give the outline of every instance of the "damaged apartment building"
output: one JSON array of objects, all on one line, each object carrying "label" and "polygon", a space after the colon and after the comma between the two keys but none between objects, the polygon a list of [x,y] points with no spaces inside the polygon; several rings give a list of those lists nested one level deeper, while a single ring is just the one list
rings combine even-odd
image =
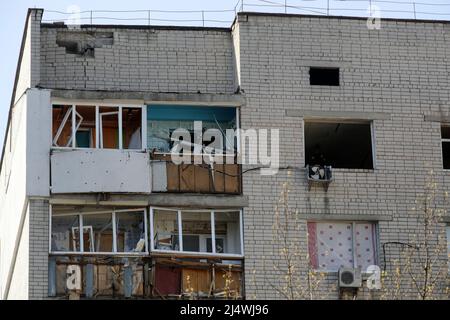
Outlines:
[{"label": "damaged apartment building", "polygon": [[[422,194],[430,169],[437,174],[440,191],[450,185],[450,118],[448,111],[450,82],[448,77],[450,24],[443,22],[385,19],[380,30],[368,30],[365,19],[358,18],[239,12],[231,28],[117,25],[70,25],[42,22],[43,9],[28,10],[1,159],[0,192],[0,286],[2,299],[90,299],[99,298],[178,299],[193,297],[201,299],[283,299],[286,277],[284,245],[306,253],[300,260],[298,271],[318,270],[326,276],[316,289],[315,297],[340,298],[341,286],[354,289],[358,298],[367,297],[365,270],[372,265],[390,268],[403,249],[398,243],[414,243],[413,235],[421,232],[419,214],[411,211],[418,194]],[[278,129],[280,169],[273,175],[261,175],[254,165],[236,162],[244,148],[243,139],[224,146],[231,162],[178,164],[171,162],[172,132],[180,127],[192,132],[195,121],[202,121],[203,129]],[[290,222],[282,240],[274,227],[280,215],[280,196],[296,214],[296,223]],[[348,283],[338,275],[341,270],[359,270],[362,280]],[[442,267],[447,265],[447,251],[435,257]],[[445,237],[449,232],[445,216],[438,231]]]}]

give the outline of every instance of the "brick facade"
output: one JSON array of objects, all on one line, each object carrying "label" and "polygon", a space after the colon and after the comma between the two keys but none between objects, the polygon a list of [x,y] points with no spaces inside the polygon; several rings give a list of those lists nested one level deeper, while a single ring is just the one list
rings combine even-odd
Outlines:
[{"label": "brick facade", "polygon": [[[447,205],[442,196],[450,182],[450,175],[442,169],[441,122],[449,122],[448,109],[450,82],[448,77],[450,28],[449,23],[394,20],[382,20],[381,30],[368,30],[365,19],[334,17],[240,13],[232,29],[91,27],[82,31],[112,32],[114,44],[97,47],[93,57],[67,53],[65,48],[56,44],[57,34],[71,32],[66,27],[41,24],[39,44],[41,52],[39,66],[33,65],[34,78],[41,88],[88,91],[204,94],[234,94],[238,86],[247,101],[240,109],[240,124],[243,129],[280,129],[280,166],[292,169],[281,169],[276,176],[261,176],[258,171],[249,171],[242,176],[243,194],[249,197],[249,206],[244,209],[245,291],[247,299],[286,299],[286,265],[282,253],[287,247],[292,252],[299,291],[295,297],[307,299],[338,298],[336,273],[328,273],[315,284],[316,280],[306,277],[309,271],[307,221],[372,221],[378,224],[377,263],[391,275],[404,247],[395,245],[382,246],[392,242],[417,243],[423,236],[422,213],[417,202],[424,193],[427,180],[433,170],[438,194],[437,205],[445,209]],[[317,118],[332,120],[354,113],[372,122],[375,169],[334,169],[334,180],[327,191],[320,187],[313,187],[309,192],[306,179],[303,128],[305,115],[312,114]],[[48,200],[31,198],[29,202],[29,298],[39,299],[47,297],[48,233]],[[311,66],[340,68],[341,82],[339,87],[310,86],[308,71]],[[286,203],[293,214],[288,220],[284,241],[276,237],[274,225],[283,209],[281,197],[284,185],[289,190]],[[417,291],[409,280],[403,279],[400,285],[403,298],[417,298]],[[357,299],[393,297],[363,289],[358,292]],[[446,245],[444,223],[439,222],[433,241]],[[448,298],[444,284],[446,275],[441,275],[436,297]],[[447,261],[446,252],[437,254],[435,268],[446,268]]]}]

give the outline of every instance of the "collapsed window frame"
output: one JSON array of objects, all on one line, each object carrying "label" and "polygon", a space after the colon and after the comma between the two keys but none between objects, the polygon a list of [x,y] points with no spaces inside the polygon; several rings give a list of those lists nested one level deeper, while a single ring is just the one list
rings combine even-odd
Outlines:
[{"label": "collapsed window frame", "polygon": [[[309,164],[306,153],[307,146],[306,141],[306,124],[309,123],[335,124],[345,124],[370,125],[370,142],[372,158],[372,168],[347,168],[332,166],[332,170],[368,170],[372,171],[377,169],[377,163],[376,159],[377,157],[375,128],[373,120],[365,119],[358,120],[356,119],[344,119],[322,118],[317,118],[303,118],[302,121],[303,148],[303,167],[305,167]],[[328,162],[324,165],[330,165]]]},{"label": "collapsed window frame", "polygon": [[[216,257],[218,256],[226,258],[244,258],[244,246],[243,215],[243,209],[186,209],[162,207],[150,207],[150,251],[156,253],[162,253],[166,254],[169,253],[174,255],[178,254],[198,256],[212,256]],[[192,251],[187,251],[183,250],[183,230],[182,225],[183,223],[182,212],[187,213],[197,213],[202,212],[211,214],[210,222],[211,224],[211,246],[212,252]],[[215,213],[226,213],[239,212],[239,246],[240,254],[228,253],[216,253],[216,239],[219,238],[215,232]],[[178,239],[179,250],[172,250],[156,249],[156,241],[155,243],[156,236],[154,222],[155,222],[154,215],[154,210],[172,212],[176,212],[176,217],[178,233],[177,235]]]},{"label": "collapsed window frame", "polygon": [[[149,254],[148,235],[148,230],[147,226],[148,222],[147,215],[147,208],[112,209],[108,210],[90,211],[85,212],[76,210],[67,213],[53,214],[53,205],[49,205],[49,255],[87,255],[91,256],[100,255],[123,256],[145,256]],[[143,228],[142,232],[144,235],[144,246],[143,250],[138,252],[128,251],[118,251],[117,232],[117,226],[116,215],[122,213],[128,213],[130,212],[142,212],[143,216]],[[84,216],[90,216],[99,215],[102,214],[111,214],[112,234],[112,252],[104,251],[84,251],[84,236],[85,226],[83,224],[83,220]],[[53,232],[52,220],[54,216],[59,217],[78,217],[78,227],[74,227],[78,230],[78,236],[79,242],[78,247],[81,249],[78,251],[74,250],[64,251],[54,251],[52,246]],[[92,226],[88,229],[90,234],[90,239],[94,239]],[[81,236],[81,230],[83,230],[83,236]],[[89,244],[92,245],[92,240]],[[71,240],[75,243],[74,239]]]},{"label": "collapsed window frame", "polygon": [[[151,119],[147,119],[147,115],[149,114],[148,109],[151,109],[153,107],[165,106],[170,107],[192,107],[196,108],[199,107],[207,109],[208,108],[233,108],[235,111],[235,124],[236,128],[235,134],[236,144],[233,143],[234,148],[232,154],[229,154],[229,149],[225,148],[227,142],[225,136],[225,140],[223,142],[224,146],[223,153],[223,157],[231,156],[235,157],[241,154],[241,143],[240,120],[240,106],[236,105],[209,105],[194,103],[183,103],[175,104],[172,102],[159,102],[155,102],[149,103],[143,106],[146,110],[145,123],[146,131],[148,134],[148,121],[152,121]],[[146,141],[145,148],[157,155],[168,155],[173,154],[169,147],[169,151],[162,151],[156,150],[153,152],[151,148],[149,148],[147,139]],[[202,152],[198,153],[194,152],[185,152],[184,154],[188,156],[209,156],[210,154],[204,152],[204,148],[202,148]],[[194,144],[195,140],[190,143]],[[197,120],[192,120],[193,122]]]},{"label": "collapsed window frame", "polygon": [[[103,103],[84,101],[69,101],[54,99],[51,103],[52,116],[51,121],[51,149],[92,150],[96,149],[109,150],[146,151],[147,143],[147,139],[146,105],[139,104]],[[140,148],[124,148],[123,125],[123,109],[140,109],[141,118],[140,125]],[[80,127],[82,120],[80,122],[76,121],[81,117],[77,111],[77,107],[90,108],[94,108],[95,118],[95,126],[94,124],[95,133],[93,140],[94,147],[83,147],[77,146],[77,132],[86,130]],[[107,114],[117,114],[117,141],[118,139],[117,147],[113,148],[103,147],[102,124],[102,113],[99,108],[106,108],[117,109]],[[55,133],[53,126],[54,122],[53,115],[53,110],[55,106],[67,106],[71,110],[65,114],[61,123]],[[71,132],[69,139],[69,143],[65,146],[61,146],[57,144],[61,131],[66,123],[69,123]]]},{"label": "collapsed window frame", "polygon": [[[379,221],[361,220],[356,221],[342,220],[307,220],[307,229],[308,231],[307,235],[308,251],[309,259],[308,264],[315,272],[334,273],[338,272],[340,270],[331,269],[327,265],[325,270],[319,267],[321,266],[314,267],[312,263],[313,254],[310,251],[310,243],[309,243],[311,235],[309,233],[309,223],[332,224],[351,224],[351,249],[353,264],[350,268],[358,269],[358,260],[356,246],[356,235],[357,237],[356,229],[356,225],[361,224],[371,224],[374,228],[373,251],[374,261],[374,265],[379,265],[380,261],[379,251],[380,245]],[[366,274],[365,270],[361,270],[361,274]],[[315,242],[319,241],[316,234]],[[318,252],[316,251],[315,255],[317,256]]]}]

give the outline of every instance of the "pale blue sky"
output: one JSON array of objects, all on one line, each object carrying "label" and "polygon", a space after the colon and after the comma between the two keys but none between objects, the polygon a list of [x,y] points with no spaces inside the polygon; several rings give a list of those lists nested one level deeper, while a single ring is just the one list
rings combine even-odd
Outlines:
[{"label": "pale blue sky", "polygon": [[[229,10],[233,9],[238,0],[163,0],[94,1],[80,0],[18,0],[14,1],[0,1],[0,42],[2,46],[0,69],[0,139],[2,143],[9,107],[26,12],[28,8],[39,7],[47,10],[64,11],[71,5],[77,5],[82,10],[140,10],[144,9],[161,10]],[[417,18],[437,19],[450,20],[450,0],[391,0],[397,2],[404,2],[405,4],[398,3],[372,2],[384,10],[381,17],[393,17],[414,18],[412,1],[416,3]],[[366,15],[369,0],[365,2],[349,0],[344,1],[334,0],[329,0],[331,4],[332,14],[343,15]],[[156,19],[175,19],[196,20],[201,19],[201,13],[161,13],[154,12],[150,15],[154,19],[151,24],[176,24],[201,25],[203,22],[166,22],[156,21]],[[287,0],[288,5],[308,7],[301,10],[291,8],[287,9],[289,13],[307,13],[312,14],[326,12],[315,8],[326,8],[327,0]],[[285,0],[244,0],[244,11],[259,11],[284,12],[283,8],[272,7],[272,3],[284,3]],[[110,20],[96,21],[99,23],[146,24],[147,13],[94,13],[94,16],[125,18],[138,18],[143,19],[138,21],[124,21]],[[212,13],[205,12],[205,19],[227,21],[232,21],[234,12]],[[57,19],[65,17],[54,13],[48,13],[44,15],[44,19]],[[222,23],[206,22],[207,25],[229,26],[231,23]],[[429,5],[434,3],[446,4],[442,6]],[[388,12],[397,10],[406,12]],[[83,20],[84,23],[89,23],[89,20]],[[430,12],[436,14],[427,14],[423,12]],[[254,3],[258,6],[250,6]],[[83,17],[89,17],[88,13]]]}]

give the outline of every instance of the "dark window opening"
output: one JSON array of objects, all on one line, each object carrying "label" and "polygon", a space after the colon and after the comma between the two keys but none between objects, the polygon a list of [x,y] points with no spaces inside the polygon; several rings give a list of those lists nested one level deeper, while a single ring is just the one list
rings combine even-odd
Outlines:
[{"label": "dark window opening", "polygon": [[310,85],[336,86],[340,86],[340,81],[339,68],[327,68],[315,67],[311,67],[310,70]]},{"label": "dark window opening", "polygon": [[370,123],[342,123],[306,122],[304,130],[305,134],[305,159],[307,165],[321,165],[319,166],[329,165],[335,168],[362,169],[373,169],[373,159],[372,142],[371,127]]},{"label": "dark window opening", "polygon": [[442,149],[443,168],[446,169],[450,169],[450,126],[442,126],[441,129]]}]

